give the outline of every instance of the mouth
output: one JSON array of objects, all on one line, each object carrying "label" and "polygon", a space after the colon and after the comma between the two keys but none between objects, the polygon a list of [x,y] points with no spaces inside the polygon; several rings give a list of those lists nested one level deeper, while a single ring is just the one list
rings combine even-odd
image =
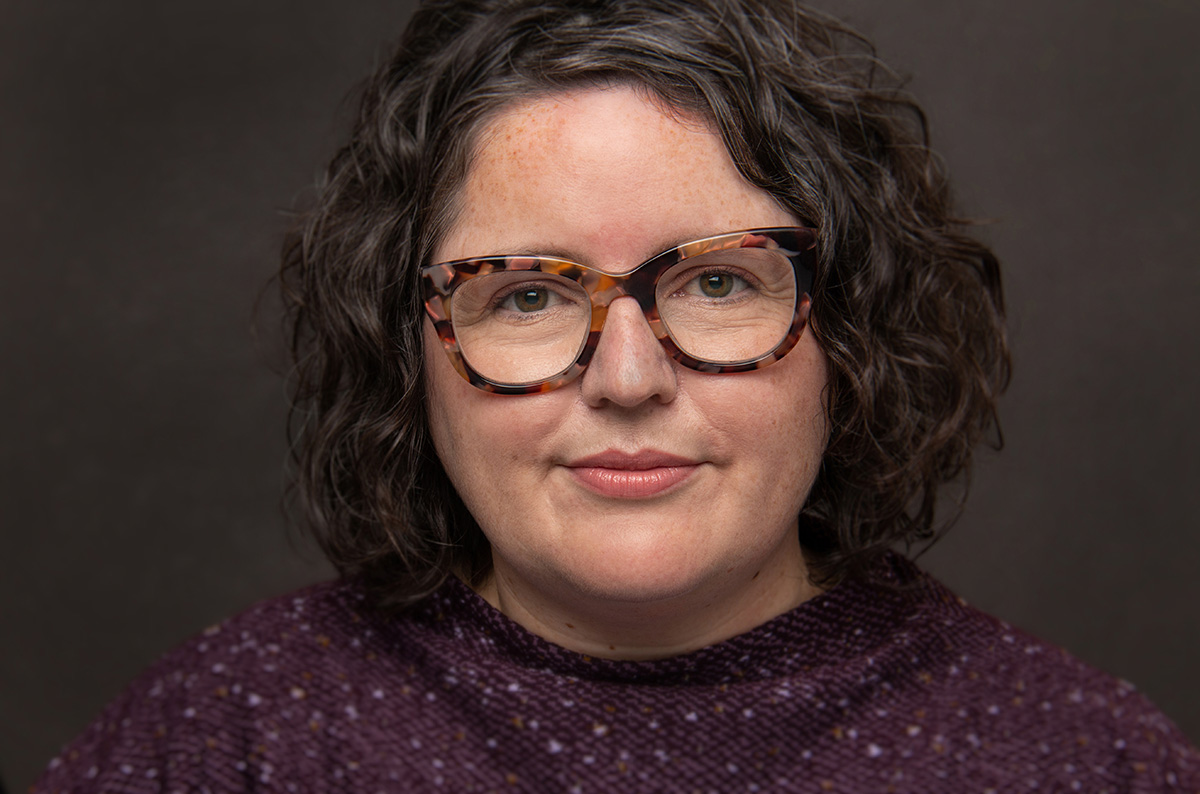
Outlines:
[{"label": "mouth", "polygon": [[702,462],[655,450],[643,450],[633,453],[609,450],[604,452],[575,460],[565,466],[572,477],[584,488],[603,497],[622,499],[635,499],[659,496],[680,486],[698,471]]}]

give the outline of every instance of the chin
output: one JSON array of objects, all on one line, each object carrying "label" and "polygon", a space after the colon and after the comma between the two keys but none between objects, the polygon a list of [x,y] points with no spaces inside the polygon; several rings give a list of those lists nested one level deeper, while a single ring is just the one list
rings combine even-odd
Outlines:
[{"label": "chin", "polygon": [[657,542],[646,544],[611,544],[595,556],[573,556],[569,569],[562,571],[562,578],[580,594],[596,600],[644,603],[673,600],[693,594],[718,577],[720,565],[705,566],[693,549],[686,546]]}]

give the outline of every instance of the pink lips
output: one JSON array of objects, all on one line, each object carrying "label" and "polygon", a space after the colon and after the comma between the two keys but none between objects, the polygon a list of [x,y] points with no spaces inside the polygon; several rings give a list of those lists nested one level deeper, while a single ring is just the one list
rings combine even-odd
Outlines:
[{"label": "pink lips", "polygon": [[567,464],[568,471],[584,487],[602,496],[627,499],[652,497],[666,492],[689,478],[701,465],[695,461],[655,450],[643,450],[633,454],[610,450],[599,454],[581,458]]}]

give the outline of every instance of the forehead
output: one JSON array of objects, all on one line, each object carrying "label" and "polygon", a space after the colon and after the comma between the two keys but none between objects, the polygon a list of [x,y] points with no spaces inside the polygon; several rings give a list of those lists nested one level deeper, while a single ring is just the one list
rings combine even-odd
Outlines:
[{"label": "forehead", "polygon": [[661,145],[683,147],[695,144],[697,136],[705,138],[718,137],[709,119],[699,114],[672,107],[648,90],[628,85],[582,87],[530,98],[512,104],[491,119],[480,136],[479,153],[486,149],[498,158],[507,155],[535,155],[556,150],[566,144],[574,154],[590,151],[610,155],[618,153],[632,142],[644,144],[654,139]]},{"label": "forehead", "polygon": [[683,241],[737,229],[791,223],[769,195],[747,183],[737,170],[720,137],[706,118],[673,109],[628,86],[575,89],[521,102],[502,111],[481,130],[459,198],[457,218],[439,249],[439,260],[503,253],[555,254],[602,266],[626,264]]}]

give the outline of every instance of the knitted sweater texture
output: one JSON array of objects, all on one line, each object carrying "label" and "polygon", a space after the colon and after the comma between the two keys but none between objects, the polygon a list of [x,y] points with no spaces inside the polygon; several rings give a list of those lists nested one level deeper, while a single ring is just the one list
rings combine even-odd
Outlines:
[{"label": "knitted sweater texture", "polygon": [[654,662],[609,661],[575,654],[524,631],[455,579],[400,617],[372,612],[355,583],[322,584],[266,602],[194,638],[147,670],[53,761],[33,792],[602,792],[979,792],[1054,791],[1117,792],[1200,791],[1200,753],[1133,687],[964,604],[938,583],[896,558],[889,574],[903,586],[889,589],[849,581],[743,635],[686,655]]}]

